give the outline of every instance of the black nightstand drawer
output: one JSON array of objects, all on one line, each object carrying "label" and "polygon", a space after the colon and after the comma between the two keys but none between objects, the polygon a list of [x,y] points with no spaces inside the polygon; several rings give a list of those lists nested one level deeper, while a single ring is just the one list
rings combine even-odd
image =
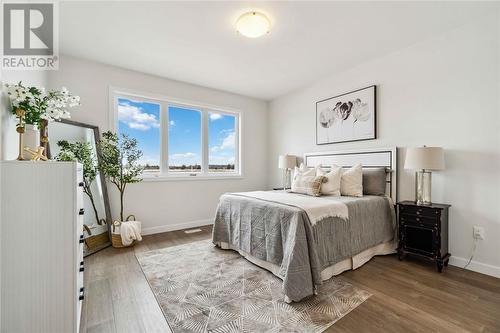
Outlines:
[{"label": "black nightstand drawer", "polygon": [[431,227],[435,227],[439,225],[439,218],[435,216],[433,217],[429,217],[422,215],[411,215],[409,214],[401,213],[400,219],[401,223],[415,225],[426,225]]},{"label": "black nightstand drawer", "polygon": [[417,216],[435,217],[439,217],[440,215],[441,210],[439,209],[428,207],[422,206],[418,206],[402,205],[401,204],[400,209],[401,214],[409,214]]}]

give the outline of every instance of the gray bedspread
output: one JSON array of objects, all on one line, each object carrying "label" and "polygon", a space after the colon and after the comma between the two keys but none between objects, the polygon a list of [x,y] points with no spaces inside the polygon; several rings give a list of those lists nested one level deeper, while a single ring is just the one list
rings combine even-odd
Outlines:
[{"label": "gray bedspread", "polygon": [[298,301],[314,293],[315,285],[321,284],[321,271],[325,268],[357,254],[371,247],[391,240],[395,237],[396,227],[394,207],[390,198],[379,196],[365,196],[360,198],[346,197],[321,197],[344,202],[348,208],[348,219],[328,217],[312,225],[306,212],[300,208],[279,203],[245,196],[240,193],[222,196],[218,206],[213,231],[213,244],[227,243],[232,247],[246,252],[257,258],[274,264],[280,267],[279,276],[283,281],[283,292],[293,301]]}]

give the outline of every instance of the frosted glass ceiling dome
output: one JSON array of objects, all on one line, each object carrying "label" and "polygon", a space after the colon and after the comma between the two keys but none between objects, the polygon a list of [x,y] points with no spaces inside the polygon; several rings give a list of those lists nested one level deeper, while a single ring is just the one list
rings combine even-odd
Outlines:
[{"label": "frosted glass ceiling dome", "polygon": [[236,23],[236,28],[239,33],[247,37],[252,38],[256,38],[264,35],[270,31],[271,23],[267,16],[259,12],[253,11],[244,14],[239,17]]}]

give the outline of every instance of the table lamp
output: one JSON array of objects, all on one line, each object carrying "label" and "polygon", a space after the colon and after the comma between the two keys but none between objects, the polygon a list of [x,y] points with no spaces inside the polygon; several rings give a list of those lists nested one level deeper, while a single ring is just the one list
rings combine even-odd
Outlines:
[{"label": "table lamp", "polygon": [[285,154],[287,155],[280,155],[279,158],[279,163],[278,167],[283,170],[283,175],[282,180],[283,190],[285,191],[287,187],[290,171],[290,170],[296,166],[296,157],[297,156]]},{"label": "table lamp", "polygon": [[444,155],[443,148],[439,147],[430,147],[422,146],[424,147],[410,148],[406,149],[406,155],[404,167],[406,169],[412,169],[416,170],[415,192],[416,202],[419,205],[432,205],[431,196],[431,170],[443,170],[445,166],[444,161]]}]

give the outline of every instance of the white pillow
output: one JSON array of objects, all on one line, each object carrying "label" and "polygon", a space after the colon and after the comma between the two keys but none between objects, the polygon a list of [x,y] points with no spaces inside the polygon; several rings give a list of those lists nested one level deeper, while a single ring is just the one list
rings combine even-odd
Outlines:
[{"label": "white pillow", "polygon": [[311,177],[312,175],[313,179],[316,175],[316,169],[310,169],[306,168],[302,162],[300,166],[301,167],[295,167],[294,170],[291,185],[291,190],[292,192],[296,192],[299,183],[303,177]]},{"label": "white pillow", "polygon": [[292,181],[298,173],[299,173],[305,176],[312,176],[316,175],[316,170],[314,169],[310,169],[305,166],[304,163],[301,163],[299,167],[295,166],[292,176]]},{"label": "white pillow", "polygon": [[321,188],[322,184],[326,181],[326,177],[313,175],[311,176],[305,176],[302,174],[298,173],[294,179],[292,183],[292,192],[304,194],[314,196],[321,196]]},{"label": "white pillow", "polygon": [[341,192],[340,188],[341,184],[342,168],[333,164],[329,172],[327,172],[320,168],[315,169],[317,170],[316,176],[323,176],[327,178],[327,182],[322,184],[321,189],[321,193],[324,195],[340,196]]},{"label": "white pillow", "polygon": [[341,195],[346,196],[363,197],[362,174],[362,164],[358,164],[346,170],[343,170],[340,185],[340,189]]}]

